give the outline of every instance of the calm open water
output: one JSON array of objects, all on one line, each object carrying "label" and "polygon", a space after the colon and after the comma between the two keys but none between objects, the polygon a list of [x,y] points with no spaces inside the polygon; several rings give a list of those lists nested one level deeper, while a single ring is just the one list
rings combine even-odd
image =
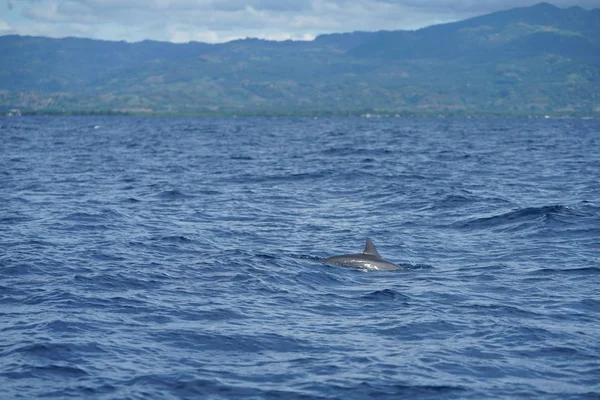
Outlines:
[{"label": "calm open water", "polygon": [[[317,399],[410,398],[444,399],[521,398],[600,398],[600,121],[543,119],[269,118],[3,117],[0,121],[0,398],[172,399],[195,398]],[[365,237],[371,237],[384,257],[409,268],[406,272],[367,272],[321,264],[318,258],[362,251]]]}]

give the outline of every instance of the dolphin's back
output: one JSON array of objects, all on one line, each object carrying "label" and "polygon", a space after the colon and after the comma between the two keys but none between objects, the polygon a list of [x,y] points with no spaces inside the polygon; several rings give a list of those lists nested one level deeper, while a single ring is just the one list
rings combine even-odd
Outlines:
[{"label": "dolphin's back", "polygon": [[335,256],[323,259],[323,262],[340,266],[348,267],[371,270],[398,270],[402,268],[394,264],[383,259],[379,259],[374,257],[369,257],[362,254],[350,254],[348,255]]},{"label": "dolphin's back", "polygon": [[365,248],[363,253],[342,255],[329,257],[321,260],[325,263],[348,267],[371,270],[387,270],[385,271],[405,269],[384,259],[383,259],[375,247],[371,240],[367,238]]}]

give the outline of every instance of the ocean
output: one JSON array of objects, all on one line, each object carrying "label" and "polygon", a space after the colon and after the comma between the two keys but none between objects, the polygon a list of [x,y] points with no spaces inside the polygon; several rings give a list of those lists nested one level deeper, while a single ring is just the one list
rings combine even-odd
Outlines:
[{"label": "ocean", "polygon": [[[480,118],[106,117],[23,117],[0,117],[0,399],[66,398],[97,399],[478,399],[491,398],[600,399],[600,121],[576,119]],[[366,271],[323,264],[321,258],[362,251],[368,236],[385,259],[407,268],[402,271]]]}]

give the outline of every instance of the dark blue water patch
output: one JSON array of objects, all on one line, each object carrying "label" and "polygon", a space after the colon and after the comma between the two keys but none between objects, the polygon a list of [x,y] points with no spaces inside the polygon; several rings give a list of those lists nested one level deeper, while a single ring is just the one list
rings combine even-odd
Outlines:
[{"label": "dark blue water patch", "polygon": [[118,389],[115,386],[107,384],[99,385],[99,387],[92,386],[88,386],[84,384],[79,384],[74,386],[76,387],[70,388],[70,387],[55,391],[44,393],[40,396],[53,398],[54,397],[86,397],[96,395],[104,395],[112,393]]},{"label": "dark blue water patch", "polygon": [[[124,383],[125,385],[130,386],[134,393],[139,391],[140,395],[148,393],[143,388],[152,388],[160,393],[170,394],[172,393],[179,397],[185,398],[203,396],[208,392],[212,393],[220,398],[254,398],[277,399],[300,399],[325,398],[302,393],[302,391],[286,390],[279,390],[266,388],[239,386],[228,384],[223,379],[213,378],[199,378],[192,375],[172,374],[164,375],[147,375],[136,378]],[[273,376],[266,376],[264,380],[272,380]],[[233,380],[238,377],[233,377],[229,381]]]},{"label": "dark blue water patch", "polygon": [[511,316],[519,318],[527,318],[533,320],[537,318],[542,318],[543,314],[526,310],[514,305],[479,304],[470,304],[464,305],[462,304],[458,307],[464,307],[466,312],[480,314],[493,317],[498,317]]},{"label": "dark blue water patch", "polygon": [[139,276],[136,277],[132,272],[127,274],[119,272],[113,272],[111,273],[97,273],[82,275],[76,275],[73,277],[73,281],[80,285],[84,285],[87,290],[108,290],[121,288],[125,286],[132,290],[139,289],[139,290],[143,289],[148,290],[160,288],[164,283],[164,277],[161,276],[160,279],[153,279],[147,276],[147,274],[138,272]]},{"label": "dark blue water patch", "polygon": [[595,314],[596,314],[600,312],[600,299],[596,299],[588,298],[589,299],[584,299],[578,302],[579,303],[575,306],[578,308],[584,311],[591,312],[593,316]]},{"label": "dark blue water patch", "polygon": [[82,377],[89,375],[85,370],[76,367],[59,365],[48,365],[46,366],[37,366],[29,367],[27,370],[18,372],[12,372],[1,374],[9,378],[18,379],[36,378],[37,379],[65,379]]},{"label": "dark blue water patch", "polygon": [[255,160],[254,158],[250,156],[238,155],[232,155],[230,158],[233,160],[246,161],[251,161]]},{"label": "dark blue water patch", "polygon": [[176,189],[171,189],[173,190],[169,190],[163,191],[157,194],[157,198],[158,197],[170,200],[182,200],[194,197],[181,191]]},{"label": "dark blue water patch", "polygon": [[22,142],[26,143],[30,141],[31,140],[26,137],[22,136],[9,136],[8,139],[8,141],[16,143],[18,143]]},{"label": "dark blue water patch", "polygon": [[240,312],[229,308],[220,307],[215,305],[208,310],[203,310],[201,311],[189,309],[180,311],[180,318],[185,321],[196,321],[200,322],[213,321],[219,321],[242,320],[247,317]]},{"label": "dark blue water patch", "polygon": [[[518,352],[520,356],[533,358],[538,357],[548,359],[552,358],[566,361],[570,358],[577,355],[577,350],[573,348],[565,347],[542,347],[531,351],[527,351],[519,350]],[[557,374],[557,378],[561,377],[565,377],[565,374]]]},{"label": "dark blue water patch", "polygon": [[502,227],[509,230],[520,229],[525,225],[530,224],[545,223],[551,220],[558,220],[562,216],[568,217],[574,215],[569,207],[561,205],[552,205],[554,206],[532,207],[519,209],[500,214],[487,217],[483,217],[455,224],[456,227],[471,229],[475,228],[486,229]]},{"label": "dark blue water patch", "polygon": [[64,343],[37,343],[26,345],[3,352],[4,356],[8,357],[17,355],[30,357],[34,359],[41,359],[53,361],[62,361],[76,357],[80,357],[86,354],[102,354],[107,352],[95,343],[84,344]]},{"label": "dark blue water patch", "polygon": [[471,196],[459,195],[449,195],[442,199],[437,205],[436,209],[443,208],[455,208],[474,203],[480,200],[475,197]]},{"label": "dark blue water patch", "polygon": [[33,220],[34,219],[33,217],[21,214],[22,215],[18,215],[8,216],[0,218],[0,224],[4,225],[15,224],[21,223]]},{"label": "dark blue water patch", "polygon": [[592,276],[596,276],[600,274],[600,267],[576,267],[572,268],[545,268],[534,272],[535,275],[571,276],[578,276],[583,277],[591,275]]},{"label": "dark blue water patch", "polygon": [[3,276],[10,277],[11,275],[17,277],[23,277],[29,275],[39,276],[40,275],[44,275],[44,269],[38,266],[28,263],[21,262],[16,259],[12,259],[9,257],[2,257],[0,260],[0,270]]},{"label": "dark blue water patch", "polygon": [[360,297],[365,300],[380,301],[407,301],[411,299],[409,297],[400,293],[390,289],[384,289],[365,294]]},{"label": "dark blue water patch", "polygon": [[458,333],[462,331],[461,327],[444,320],[438,320],[436,321],[423,321],[409,322],[405,324],[398,324],[395,326],[389,326],[378,329],[379,334],[393,337],[400,338],[404,341],[418,341],[430,339],[444,339],[454,332],[454,333]]},{"label": "dark blue water patch", "polygon": [[[216,118],[27,117],[0,121],[7,140],[0,142],[1,199],[0,218],[0,351],[3,358],[2,387],[6,398],[72,397],[77,398],[399,398],[598,398],[598,320],[600,197],[598,177],[600,167],[598,121],[504,119]],[[398,273],[366,272],[321,264],[321,257],[361,251],[365,237],[372,237],[383,257],[408,268]]]},{"label": "dark blue water patch", "polygon": [[163,242],[178,243],[188,243],[192,242],[192,240],[184,236],[167,236],[163,237],[154,237],[150,238],[150,240]]},{"label": "dark blue water patch", "polygon": [[27,298],[23,300],[22,304],[29,305],[68,305],[77,305],[81,299],[77,296],[64,290],[54,287],[39,289],[29,295]]}]

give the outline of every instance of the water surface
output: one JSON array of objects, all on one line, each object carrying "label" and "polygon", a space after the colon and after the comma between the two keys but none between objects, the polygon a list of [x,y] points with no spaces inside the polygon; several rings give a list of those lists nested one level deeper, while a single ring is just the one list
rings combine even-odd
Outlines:
[{"label": "water surface", "polygon": [[[330,398],[359,399],[366,398],[600,398],[600,122],[594,120],[514,119],[294,118],[25,117],[0,119],[0,384],[3,398]],[[371,237],[384,258],[409,268],[405,272],[365,272],[320,264],[319,258],[362,250],[365,237]]]}]

